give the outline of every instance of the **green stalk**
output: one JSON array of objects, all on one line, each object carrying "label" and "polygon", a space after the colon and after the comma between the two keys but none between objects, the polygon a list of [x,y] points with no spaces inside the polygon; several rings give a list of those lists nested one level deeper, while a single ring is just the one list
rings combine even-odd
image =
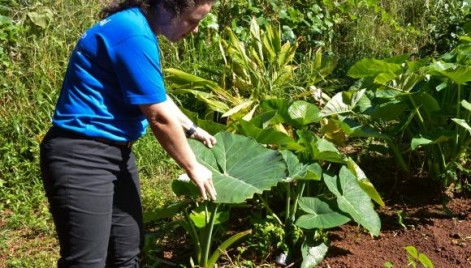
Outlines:
[{"label": "green stalk", "polygon": [[294,203],[293,205],[293,209],[290,216],[291,222],[293,222],[295,221],[296,211],[297,213],[298,201],[300,197],[302,197],[304,191],[306,186],[306,182],[304,180],[297,185],[297,188],[301,188],[300,189],[297,193],[295,197]]},{"label": "green stalk", "polygon": [[397,146],[392,142],[393,141],[388,139],[386,141],[389,147],[393,152],[400,166],[403,170],[407,171],[409,170],[408,166],[405,161],[398,146]]},{"label": "green stalk", "polygon": [[[206,225],[205,230],[206,228],[206,237],[204,237],[204,251],[202,257],[203,258],[201,262],[200,263],[201,266],[206,268],[207,266],[212,239],[212,236],[214,228],[214,224],[216,217],[216,215],[219,205],[215,203],[214,208],[211,212],[211,216],[209,221]],[[208,215],[207,206],[207,202],[205,205],[206,213],[206,215]]]},{"label": "green stalk", "polygon": [[196,251],[196,252],[198,263],[201,259],[201,243],[199,238],[198,237],[198,233],[188,213],[185,209],[183,209],[184,215],[184,217],[188,225],[188,231],[195,247]]},{"label": "green stalk", "polygon": [[461,99],[462,85],[460,84],[459,83],[458,88],[457,95],[458,93],[457,100],[456,106],[457,104],[456,118],[460,118],[461,110]]},{"label": "green stalk", "polygon": [[240,232],[232,236],[223,242],[210,257],[207,263],[208,267],[213,267],[216,263],[218,259],[222,252],[224,252],[227,248],[240,239],[252,233],[252,230],[245,230],[247,231]]},{"label": "green stalk", "polygon": [[418,116],[419,122],[421,126],[424,130],[427,130],[427,125],[426,127],[425,121],[420,112],[420,111],[419,107],[418,107],[413,99],[410,94],[408,96],[414,108],[415,109],[417,110],[417,114]]},{"label": "green stalk", "polygon": [[265,208],[272,217],[277,220],[277,222],[281,225],[279,226],[283,226],[283,223],[279,218],[271,209],[265,199],[259,194],[257,194],[258,198],[262,201],[262,205],[263,204]]},{"label": "green stalk", "polygon": [[[459,137],[461,136],[463,128],[456,124],[455,125],[455,130],[456,128],[455,135],[455,140],[453,145],[453,149],[452,151],[453,155],[455,155],[459,149]],[[461,99],[462,85],[456,85],[458,86],[456,104],[456,118],[458,118],[459,120],[461,113]]]},{"label": "green stalk", "polygon": [[287,191],[286,206],[286,210],[285,223],[287,222],[290,217],[291,203],[291,183],[287,183]]},{"label": "green stalk", "polygon": [[[412,97],[409,94],[409,98],[417,112],[418,119],[421,126],[424,131],[427,132],[427,128],[428,129],[424,119],[420,111]],[[437,144],[438,150],[438,157],[440,158],[439,163],[438,163],[441,167],[439,172],[443,172],[443,169],[446,165],[446,161],[445,157],[441,144]],[[433,152],[433,156],[437,156],[437,152]]]}]

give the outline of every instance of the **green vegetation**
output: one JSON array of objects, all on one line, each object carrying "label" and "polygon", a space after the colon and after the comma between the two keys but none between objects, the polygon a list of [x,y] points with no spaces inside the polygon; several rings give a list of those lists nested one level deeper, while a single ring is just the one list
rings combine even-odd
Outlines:
[{"label": "green vegetation", "polygon": [[[373,235],[379,235],[380,223],[373,204],[384,205],[380,195],[373,185],[375,181],[362,171],[360,156],[342,153],[347,146],[356,147],[383,155],[394,155],[396,163],[405,170],[425,173],[432,183],[438,183],[447,191],[461,192],[471,190],[468,179],[471,170],[467,150],[471,141],[471,98],[469,87],[471,73],[470,2],[466,0],[407,0],[403,1],[355,0],[340,1],[324,0],[310,2],[295,0],[230,1],[220,0],[213,13],[202,24],[200,33],[178,44],[161,41],[169,91],[197,123],[213,133],[224,131],[233,133],[217,134],[221,144],[226,142],[227,135],[237,135],[241,144],[253,144],[253,157],[263,155],[260,148],[270,151],[281,164],[283,176],[267,176],[273,182],[249,193],[237,186],[244,194],[216,185],[220,195],[230,199],[215,204],[201,202],[191,194],[189,185],[174,180],[181,172],[149,133],[137,143],[135,149],[141,176],[147,231],[144,259],[145,267],[155,267],[165,261],[157,257],[164,250],[162,246],[171,239],[191,241],[192,251],[181,264],[209,266],[225,256],[235,266],[251,266],[302,259],[302,267],[309,267],[321,261],[328,248],[327,229],[354,221]],[[54,230],[39,176],[38,145],[47,130],[70,52],[84,29],[96,22],[101,1],[72,1],[0,0],[0,165],[0,267],[52,267],[58,253]],[[192,144],[201,159],[219,175],[235,175],[236,181],[257,180],[252,176],[263,172],[237,165],[227,173],[214,163],[228,159],[211,156],[196,144]],[[425,265],[426,257],[408,247],[409,261]],[[227,157],[238,157],[236,152]]]},{"label": "green vegetation", "polygon": [[[408,246],[404,247],[407,252],[407,257],[408,261],[406,267],[411,267],[416,268],[418,267],[433,268],[435,267],[433,263],[428,257],[428,256],[424,254],[419,252],[414,246]],[[387,262],[383,265],[388,268],[394,268],[395,266],[391,262]]]}]

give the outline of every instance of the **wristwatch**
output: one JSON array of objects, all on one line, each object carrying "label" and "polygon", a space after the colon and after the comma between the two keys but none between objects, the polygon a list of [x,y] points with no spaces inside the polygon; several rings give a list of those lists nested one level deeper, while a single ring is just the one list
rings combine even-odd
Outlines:
[{"label": "wristwatch", "polygon": [[189,129],[185,131],[185,134],[187,138],[189,138],[196,132],[196,128],[197,128],[199,127],[195,124],[193,124]]}]

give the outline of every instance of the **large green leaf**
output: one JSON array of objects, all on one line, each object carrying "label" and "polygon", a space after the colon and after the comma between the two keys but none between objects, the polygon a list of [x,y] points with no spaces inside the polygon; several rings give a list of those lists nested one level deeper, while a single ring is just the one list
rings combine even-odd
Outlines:
[{"label": "large green leaf", "polygon": [[437,61],[429,66],[424,68],[428,73],[436,75],[441,75],[447,77],[455,83],[461,85],[471,81],[471,67],[452,63],[445,63],[441,61]]},{"label": "large green leaf", "polygon": [[394,100],[385,103],[375,104],[369,112],[370,116],[371,114],[372,119],[375,119],[385,121],[397,120],[398,117],[406,110],[407,106],[405,102],[403,101]]},{"label": "large green leaf", "polygon": [[310,103],[303,101],[295,101],[289,106],[288,111],[289,115],[291,119],[297,123],[297,125],[303,126],[315,122],[319,122],[320,120],[319,111],[318,107]]},{"label": "large green leaf", "polygon": [[262,102],[261,107],[266,111],[277,111],[277,121],[286,123],[290,124],[295,127],[300,128],[306,125],[316,122],[320,121],[319,109],[316,105],[303,101],[294,101],[286,99],[267,99]]},{"label": "large green leaf", "polygon": [[316,160],[325,161],[335,162],[340,163],[344,163],[345,161],[345,155],[344,155],[338,151],[338,150],[333,143],[325,139],[318,139],[316,143],[318,143],[316,145],[312,144],[313,145],[314,153],[314,157]]},{"label": "large green leaf", "polygon": [[450,119],[454,122],[460,126],[464,128],[471,134],[471,127],[465,120],[456,118],[452,118],[454,119]]},{"label": "large green leaf", "polygon": [[[414,150],[418,148],[416,147],[427,145],[429,145],[441,143],[449,141],[452,137],[452,132],[438,131],[438,132],[430,134],[419,134],[419,135],[412,138],[411,145],[411,149]],[[456,121],[452,119],[452,120],[456,122]]]},{"label": "large green leaf", "polygon": [[388,136],[370,127],[364,125],[352,119],[348,118],[347,118],[343,120],[338,122],[338,123],[342,130],[350,136],[353,137],[372,137],[377,138],[386,139],[389,137]]},{"label": "large green leaf", "polygon": [[355,91],[350,91],[340,92],[330,99],[321,111],[319,116],[326,117],[332,115],[337,115],[352,112],[358,103],[365,93],[366,89]]},{"label": "large green leaf", "polygon": [[345,155],[339,152],[333,143],[325,139],[322,139],[316,136],[313,132],[306,130],[299,130],[295,132],[299,138],[298,141],[299,145],[303,147],[303,149],[297,152],[309,157],[306,159],[312,159],[319,161],[326,161],[338,163],[344,163],[346,158]]},{"label": "large green leaf", "polygon": [[384,60],[370,59],[363,59],[354,64],[348,71],[348,75],[353,78],[377,77],[378,81],[375,81],[382,84],[393,79],[398,71],[402,69],[400,64],[390,63]]},{"label": "large green leaf", "polygon": [[334,207],[333,209],[333,204],[330,204],[321,200],[317,198],[311,197],[303,197],[299,199],[299,206],[306,214],[301,216],[297,219],[295,224],[300,227],[306,229],[326,229],[336,227],[344,224],[350,221],[350,218],[338,212],[338,208]]},{"label": "large green leaf", "polygon": [[196,141],[191,140],[190,144],[200,162],[209,168],[213,173],[213,179],[216,190],[218,194],[217,203],[242,203],[246,200],[253,197],[255,193],[260,193],[273,187],[285,178],[286,166],[280,154],[276,151],[265,148],[250,138],[225,132],[222,132],[215,135],[218,143],[211,149],[209,149],[201,143]]},{"label": "large green leaf", "polygon": [[377,190],[366,176],[366,175],[356,163],[349,157],[347,162],[347,166],[352,173],[355,174],[357,179],[360,186],[368,195],[374,201],[381,206],[385,206],[385,204]]},{"label": "large green leaf", "polygon": [[[205,228],[209,221],[212,215],[210,210],[209,212],[205,206],[199,206],[192,210],[190,215],[189,216],[192,221],[197,228]],[[214,225],[220,224],[226,222],[229,218],[229,212],[230,211],[226,210],[221,212],[217,212],[214,217]]]},{"label": "large green leaf", "polygon": [[321,263],[327,253],[328,249],[328,245],[325,242],[321,241],[316,241],[312,239],[307,239],[302,245],[301,250],[303,258],[303,262],[301,263],[300,268],[310,268],[315,267]]},{"label": "large green leaf", "polygon": [[426,92],[420,92],[422,93],[410,95],[414,99],[415,105],[419,106],[429,114],[433,112],[441,110],[440,109],[440,105],[436,98],[435,98],[430,94]]},{"label": "large green leaf", "polygon": [[358,223],[370,231],[373,235],[378,236],[380,232],[380,227],[381,225],[379,217],[374,208],[370,198],[362,189],[359,185],[355,176],[347,167],[343,166],[340,171],[338,176],[332,176],[324,172],[324,180],[327,187],[337,198],[338,206],[343,212],[347,213]]},{"label": "large green leaf", "polygon": [[271,125],[272,124],[274,124],[279,123],[275,120],[276,114],[277,116],[277,111],[273,110],[272,111],[264,112],[261,113],[251,119],[250,122],[251,123],[255,126],[259,128],[263,129]]}]

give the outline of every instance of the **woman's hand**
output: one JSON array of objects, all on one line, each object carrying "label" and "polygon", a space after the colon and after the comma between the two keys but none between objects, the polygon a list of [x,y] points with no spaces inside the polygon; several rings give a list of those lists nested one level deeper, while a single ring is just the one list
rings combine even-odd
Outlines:
[{"label": "woman's hand", "polygon": [[216,200],[216,198],[217,194],[213,183],[212,176],[212,172],[200,163],[198,163],[195,167],[190,170],[189,169],[187,173],[191,180],[195,183],[198,188],[203,199],[206,200],[208,199],[208,193],[211,200]]},{"label": "woman's hand", "polygon": [[195,139],[201,142],[209,148],[211,148],[217,143],[216,138],[203,129],[199,127],[196,127],[195,132],[189,137]]}]

